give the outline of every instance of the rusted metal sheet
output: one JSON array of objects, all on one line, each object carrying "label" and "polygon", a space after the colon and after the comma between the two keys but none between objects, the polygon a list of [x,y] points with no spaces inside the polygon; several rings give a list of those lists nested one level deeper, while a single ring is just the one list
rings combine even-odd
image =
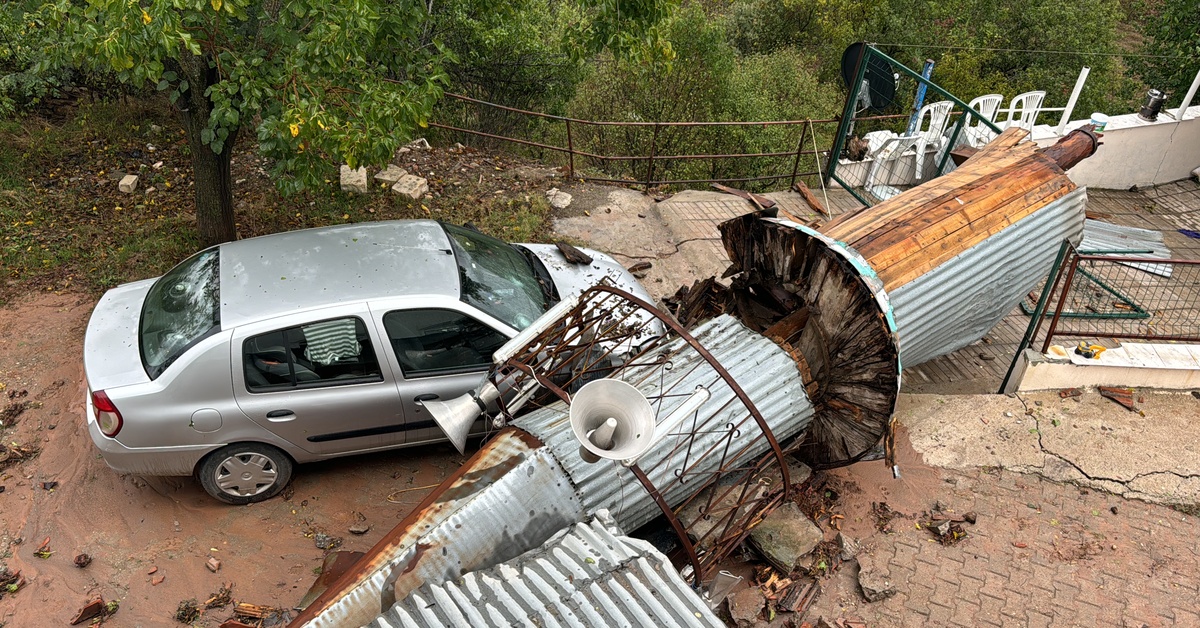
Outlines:
[{"label": "rusted metal sheet", "polygon": [[1051,265],[1064,238],[1078,244],[1083,229],[1087,190],[1081,188],[1053,202],[913,281],[890,293],[899,331],[901,359],[906,366],[914,366],[966,346],[982,337],[1019,304],[1021,299],[1040,284]]},{"label": "rusted metal sheet", "polygon": [[293,626],[328,627],[359,626],[371,622],[378,614],[422,585],[458,578],[464,572],[487,567],[509,559],[544,542],[559,530],[583,518],[582,506],[567,475],[540,442],[519,430],[504,430],[493,439],[426,499],[415,511],[366,554],[366,558],[335,583],[292,622]]},{"label": "rusted metal sheet", "polygon": [[591,628],[601,626],[646,626],[723,628],[724,624],[715,616],[701,597],[686,584],[666,557],[645,541],[624,536],[606,511],[598,512],[591,521],[574,525],[537,548],[513,560],[436,585],[425,585],[372,621],[371,628],[429,627],[458,626],[478,628],[524,625]]}]

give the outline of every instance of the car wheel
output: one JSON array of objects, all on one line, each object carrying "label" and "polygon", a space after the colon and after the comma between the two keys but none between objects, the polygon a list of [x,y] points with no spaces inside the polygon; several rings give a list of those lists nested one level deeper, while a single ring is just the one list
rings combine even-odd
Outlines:
[{"label": "car wheel", "polygon": [[217,499],[230,504],[239,505],[253,503],[269,499],[282,491],[290,481],[294,465],[290,458],[278,448],[258,443],[240,443],[224,447],[207,456],[198,469],[199,482],[207,492]]}]

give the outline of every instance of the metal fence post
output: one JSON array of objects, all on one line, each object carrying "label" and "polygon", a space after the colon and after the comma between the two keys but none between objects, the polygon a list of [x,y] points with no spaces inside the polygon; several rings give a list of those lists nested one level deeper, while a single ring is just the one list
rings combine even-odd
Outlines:
[{"label": "metal fence post", "polygon": [[647,176],[645,186],[645,190],[647,194],[649,193],[653,179],[654,161],[656,150],[657,138],[659,133],[660,125],[656,122],[653,128],[652,140],[649,153],[648,160]]},{"label": "metal fence post", "polygon": [[937,173],[939,177],[944,173],[945,165],[950,156],[951,151],[954,147],[960,135],[962,129],[968,117],[974,114],[974,109],[969,109],[958,119],[948,143],[937,166]]},{"label": "metal fence post", "polygon": [[801,130],[800,137],[797,146],[796,155],[794,161],[790,182],[790,188],[795,188],[799,162],[800,161],[803,149],[803,144],[807,134],[807,127],[802,124],[800,126]]},{"label": "metal fence post", "polygon": [[566,130],[568,154],[568,178],[574,178],[575,169],[574,162],[574,158],[575,154],[573,148],[573,144],[571,126],[571,121],[568,117],[565,122],[566,124]]},{"label": "metal fence post", "polygon": [[845,136],[849,131],[849,127],[852,122],[856,112],[856,106],[861,85],[865,73],[868,54],[875,49],[865,43],[861,48],[856,68],[854,82],[849,86],[850,90],[846,104],[834,138],[834,144],[828,159],[825,177],[826,185],[834,177],[837,163],[845,141]]},{"label": "metal fence post", "polygon": [[[1004,394],[1006,388],[1019,360],[1026,347],[1033,342],[1040,325],[1049,296],[1061,277],[1064,258],[1071,247],[1070,240],[1063,240],[1054,262],[1047,276],[1047,282],[1043,288],[1029,325],[1022,340],[1019,344],[997,394]],[[1053,281],[1049,278],[1053,274]]]},{"label": "metal fence post", "polygon": [[1070,268],[1067,275],[1055,310],[1055,314],[1051,321],[1042,349],[1042,353],[1046,353],[1049,349],[1050,344],[1056,331],[1067,296],[1073,284],[1073,280],[1079,263],[1079,256],[1077,255],[1072,258]]}]

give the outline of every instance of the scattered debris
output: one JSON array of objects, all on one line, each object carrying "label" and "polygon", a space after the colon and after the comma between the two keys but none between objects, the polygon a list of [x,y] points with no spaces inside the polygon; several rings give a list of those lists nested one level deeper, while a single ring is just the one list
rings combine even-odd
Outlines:
[{"label": "scattered debris", "polygon": [[360,167],[356,169],[352,169],[349,165],[343,164],[340,167],[340,187],[342,191],[364,194],[369,193],[368,179],[368,175],[366,167]]},{"label": "scattered debris", "polygon": [[880,566],[873,556],[863,554],[858,557],[859,568],[858,581],[864,599],[869,602],[877,602],[891,597],[897,593],[888,573],[881,571]]},{"label": "scattered debris", "polygon": [[375,179],[384,183],[389,187],[393,185],[405,176],[409,174],[405,169],[393,164],[388,164],[387,168],[375,175]]},{"label": "scattered debris", "polygon": [[54,553],[49,550],[50,541],[50,537],[46,537],[44,540],[34,552],[34,556],[44,559],[48,558]]},{"label": "scattered debris", "polygon": [[283,609],[246,603],[238,603],[234,608],[234,618],[240,621],[251,620],[256,620],[249,623],[265,626],[271,626],[284,624],[290,621],[290,615]]},{"label": "scattered debris", "polygon": [[794,581],[778,600],[775,605],[777,611],[804,614],[819,594],[820,586],[816,580],[804,580],[802,581]]},{"label": "scattered debris", "polygon": [[214,557],[209,557],[205,564],[205,565],[211,572],[216,573],[220,569],[221,565],[221,561]]},{"label": "scattered debris", "polygon": [[551,206],[556,209],[565,209],[570,205],[573,199],[571,194],[561,191],[557,188],[551,188],[546,193],[547,199]]},{"label": "scattered debris", "polygon": [[811,552],[822,542],[824,534],[818,526],[793,502],[788,502],[773,511],[751,530],[748,538],[751,543],[773,567],[784,573],[790,573],[795,567],[800,558]]},{"label": "scattered debris", "polygon": [[78,568],[86,568],[92,562],[92,558],[86,553],[81,553],[74,558],[74,565]]},{"label": "scattered debris", "polygon": [[593,263],[593,258],[572,245],[558,240],[555,245],[569,263],[583,265],[589,265]]},{"label": "scattered debris", "polygon": [[792,189],[798,193],[810,207],[814,211],[825,216],[833,216],[816,197],[803,181],[797,180]]},{"label": "scattered debris", "polygon": [[432,148],[425,138],[417,138],[406,145],[406,148],[413,149],[420,149],[427,150]]},{"label": "scattered debris", "polygon": [[839,548],[839,556],[842,561],[848,561],[854,559],[860,550],[860,545],[855,539],[843,533],[839,532],[835,540]]},{"label": "scattered debris", "polygon": [[935,539],[944,546],[951,546],[966,538],[967,533],[961,524],[960,520],[944,519],[932,519],[924,523],[923,526],[932,533]]},{"label": "scattered debris", "polygon": [[1114,401],[1123,406],[1132,412],[1136,412],[1145,417],[1145,413],[1135,406],[1133,397],[1134,391],[1132,388],[1098,386],[1098,392],[1104,397]]},{"label": "scattered debris", "polygon": [[370,530],[372,526],[364,522],[359,522],[350,526],[348,530],[351,534],[358,535],[364,535]]},{"label": "scattered debris", "polygon": [[254,625],[245,623],[240,621],[236,619],[229,619],[224,622],[220,624],[218,628],[256,628]]},{"label": "scattered debris", "polygon": [[756,587],[747,587],[727,597],[729,612],[734,625],[738,628],[750,628],[758,623],[765,607],[765,599],[760,589]]},{"label": "scattered debris", "polygon": [[761,210],[775,207],[776,202],[766,197],[753,193],[716,183],[711,183],[712,187],[718,190],[738,197],[748,201],[755,205],[757,209]]},{"label": "scattered debris", "polygon": [[645,277],[647,273],[652,267],[652,263],[648,261],[642,261],[633,265],[628,268],[629,272],[636,278],[640,279]]},{"label": "scattered debris", "polygon": [[196,621],[200,617],[201,613],[198,603],[196,599],[189,599],[180,602],[173,617],[176,621],[186,624],[190,624]]},{"label": "scattered debris", "polygon": [[1070,398],[1079,397],[1082,395],[1082,391],[1077,388],[1066,388],[1068,389],[1063,389],[1058,392],[1059,397],[1063,399]]},{"label": "scattered debris", "polygon": [[158,566],[152,566],[148,569],[146,573],[147,575],[151,575],[155,574],[158,570]]},{"label": "scattered debris", "polygon": [[0,598],[3,598],[5,593],[12,594],[20,590],[25,582],[20,571],[13,572],[6,568],[0,567]]},{"label": "scattered debris", "polygon": [[60,484],[56,481],[46,481],[41,483],[42,490],[50,491],[54,490]]},{"label": "scattered debris", "polygon": [[136,191],[139,178],[137,175],[125,175],[119,182],[118,187],[119,191],[123,193],[130,194]]},{"label": "scattered debris", "polygon": [[103,597],[98,596],[80,609],[76,616],[70,623],[72,625],[77,625],[86,621],[100,619],[92,624],[101,623],[116,612],[119,608],[119,602],[113,601],[105,603]]},{"label": "scattered debris", "polygon": [[875,525],[877,530],[884,533],[891,533],[891,522],[895,519],[905,516],[895,511],[885,502],[872,502],[871,512],[876,521]]},{"label": "scattered debris", "polygon": [[343,540],[341,537],[333,537],[327,534],[319,532],[314,535],[314,542],[317,548],[323,550],[329,550],[337,548],[342,544]]},{"label": "scattered debris", "polygon": [[225,583],[217,592],[212,594],[203,605],[206,610],[223,608],[232,603],[231,595],[233,583]]},{"label": "scattered debris", "polygon": [[419,200],[425,196],[429,191],[428,181],[424,178],[409,174],[400,178],[391,188],[394,193],[415,200]]}]

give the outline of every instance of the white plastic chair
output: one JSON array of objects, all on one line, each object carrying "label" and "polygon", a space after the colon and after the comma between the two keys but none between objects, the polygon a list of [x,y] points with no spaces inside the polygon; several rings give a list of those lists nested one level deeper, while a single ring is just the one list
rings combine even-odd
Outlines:
[{"label": "white plastic chair", "polygon": [[[876,177],[880,172],[881,166],[896,160],[919,140],[919,136],[915,135],[898,136],[891,132],[890,137],[882,135],[876,136],[883,141],[876,144],[877,148],[872,148],[869,153],[873,160],[869,168],[865,182],[864,187],[870,194],[880,201],[884,201],[900,193],[899,189],[887,184],[883,181],[876,181]],[[883,170],[883,176],[885,180],[892,169],[887,168]],[[873,138],[868,138],[868,142],[872,143]]]},{"label": "white plastic chair", "polygon": [[965,129],[965,143],[973,148],[980,148],[994,138],[995,132],[984,123],[984,119],[995,124],[996,117],[1003,98],[1002,94],[989,94],[972,99],[968,104],[970,108],[978,113],[978,117],[971,115]]},{"label": "white plastic chair", "polygon": [[1032,91],[1017,95],[1010,101],[1008,115],[1004,128],[1017,126],[1031,132],[1045,96],[1046,91]]},{"label": "white plastic chair", "polygon": [[[945,132],[953,106],[953,102],[948,100],[926,105],[921,108],[915,134],[917,139],[915,144],[916,154],[915,179],[920,180],[923,176],[924,159],[927,147],[932,146],[935,150],[940,149],[945,142]],[[926,127],[925,120],[928,115],[930,124]]]}]

